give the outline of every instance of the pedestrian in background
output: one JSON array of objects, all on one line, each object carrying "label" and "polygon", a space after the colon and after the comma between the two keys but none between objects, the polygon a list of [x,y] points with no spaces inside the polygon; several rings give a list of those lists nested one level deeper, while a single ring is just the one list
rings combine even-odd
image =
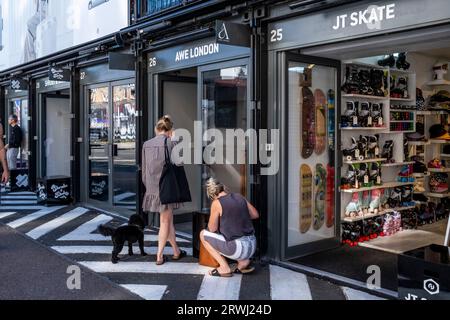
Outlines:
[{"label": "pedestrian in background", "polygon": [[[210,272],[210,276],[225,277],[231,277],[233,273],[239,273],[243,274],[250,273],[254,271],[250,260],[255,253],[257,244],[252,220],[259,219],[259,214],[255,207],[248,202],[242,195],[235,193],[229,193],[224,185],[212,177],[206,184],[206,189],[208,197],[212,200],[210,216],[209,222],[207,230],[203,230],[200,235],[201,240],[206,249],[219,264],[219,268],[215,269]],[[238,262],[235,268],[230,267],[225,257]]]},{"label": "pedestrian in background", "polygon": [[18,124],[18,119],[17,115],[12,114],[9,118],[9,122],[10,128],[9,134],[8,145],[5,147],[7,151],[7,160],[9,169],[12,170],[17,169],[17,160],[21,146],[23,138],[22,130]]},{"label": "pedestrian in background", "polygon": [[0,161],[2,169],[1,182],[6,184],[8,182],[9,178],[9,170],[7,162],[5,147],[3,140],[3,135],[4,133],[3,126],[0,122]]},{"label": "pedestrian in background", "polygon": [[170,116],[164,116],[158,122],[155,127],[155,132],[156,136],[152,139],[146,142],[143,147],[142,160],[143,164],[142,173],[142,178],[146,191],[143,202],[143,212],[160,213],[160,223],[157,258],[156,265],[163,265],[167,260],[163,253],[168,241],[172,247],[174,254],[171,260],[179,260],[188,254],[179,248],[176,242],[176,236],[173,218],[173,210],[178,209],[182,204],[178,203],[162,205],[160,198],[160,190],[159,185],[165,162],[165,144],[167,139],[167,144],[170,155],[176,142],[172,141],[174,126]]}]

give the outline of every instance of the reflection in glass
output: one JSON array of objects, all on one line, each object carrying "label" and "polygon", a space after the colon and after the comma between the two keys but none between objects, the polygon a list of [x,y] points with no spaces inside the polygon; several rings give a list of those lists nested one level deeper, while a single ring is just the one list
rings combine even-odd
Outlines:
[{"label": "reflection in glass", "polygon": [[[203,130],[214,129],[220,130],[225,140],[227,129],[241,129],[246,132],[247,126],[247,84],[248,78],[247,67],[242,66],[238,67],[220,69],[204,72],[202,88],[203,92],[202,103],[202,112]],[[222,150],[225,158],[224,164],[216,164],[203,166],[202,178],[204,183],[206,179],[212,176],[218,179],[228,187],[231,192],[239,193],[245,196],[247,194],[246,185],[246,169],[247,157],[245,145],[239,144],[235,140],[235,143],[222,145],[217,143],[216,148]],[[209,208],[210,204],[206,196],[203,196],[203,209]],[[208,137],[208,142],[204,142],[204,147],[214,141],[214,137]],[[234,158],[230,157],[234,154]]]},{"label": "reflection in glass", "polygon": [[136,124],[137,116],[135,100],[135,87],[133,83],[129,85],[119,86],[113,87],[113,144],[113,170],[114,206],[120,206],[134,211],[136,207],[136,153],[135,147],[136,143]]},{"label": "reflection in glass", "polygon": [[288,171],[287,175],[288,185],[288,217],[287,226],[288,248],[335,237],[334,218],[335,214],[334,205],[334,153],[335,144],[334,117],[336,82],[336,69],[317,65],[310,65],[298,62],[290,61],[288,71],[288,161]]},{"label": "reflection in glass", "polygon": [[109,149],[109,134],[110,126],[109,103],[109,96],[108,87],[103,87],[89,90],[90,101],[89,108],[90,119],[89,132],[89,197],[92,199],[105,202],[109,201],[109,159],[108,153]]},{"label": "reflection in glass", "polygon": [[28,153],[29,149],[28,133],[29,135],[28,118],[29,114],[28,105],[28,99],[16,99],[11,101],[11,105],[10,114],[15,114],[18,118],[18,123],[22,131],[23,140],[21,149],[18,155],[17,164],[18,162],[17,168],[24,168],[24,169],[28,168],[28,161],[29,157]]}]

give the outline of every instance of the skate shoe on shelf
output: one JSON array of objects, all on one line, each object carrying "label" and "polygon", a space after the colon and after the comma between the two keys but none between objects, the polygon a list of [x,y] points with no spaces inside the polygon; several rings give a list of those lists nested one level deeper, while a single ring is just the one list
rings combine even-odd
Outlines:
[{"label": "skate shoe on shelf", "polygon": [[361,151],[361,145],[359,141],[358,143],[354,137],[351,138],[352,143],[350,147],[350,148],[345,149],[341,150],[345,160],[349,161],[356,160],[360,160],[358,161],[364,160],[364,156],[362,152]]},{"label": "skate shoe on shelf", "polygon": [[378,61],[378,65],[384,67],[388,67],[392,68],[394,67],[396,63],[395,56],[392,54],[382,57],[384,58]]},{"label": "skate shoe on shelf", "polygon": [[392,140],[387,140],[384,145],[383,147],[382,154],[382,158],[386,158],[387,159],[386,162],[389,163],[395,162],[395,160],[393,158],[393,153],[394,141]]},{"label": "skate shoe on shelf", "polygon": [[400,53],[399,54],[396,63],[397,70],[398,69],[408,70],[409,69],[411,64],[410,63],[406,61],[406,53],[404,52]]},{"label": "skate shoe on shelf", "polygon": [[448,174],[444,173],[433,173],[430,177],[429,181],[430,191],[434,193],[444,193],[448,192],[449,188],[448,183]]},{"label": "skate shoe on shelf", "polygon": [[372,125],[371,110],[371,106],[369,102],[361,102],[359,106],[358,115],[358,124],[363,127],[371,127]]},{"label": "skate shoe on shelf", "polygon": [[377,190],[373,190],[371,194],[371,200],[369,206],[369,213],[372,214],[378,214],[380,210],[381,204],[381,196],[382,194],[380,189],[375,189]]},{"label": "skate shoe on shelf", "polygon": [[346,104],[346,109],[344,113],[345,114],[341,116],[341,126],[344,127],[358,127],[360,126],[358,116],[358,112],[359,102],[349,101]]},{"label": "skate shoe on shelf", "polygon": [[373,126],[379,127],[383,127],[384,123],[383,118],[383,113],[382,108],[383,110],[383,104],[381,103],[373,103],[371,107],[371,114]]},{"label": "skate shoe on shelf", "polygon": [[358,188],[357,178],[358,172],[357,167],[356,169],[355,165],[349,165],[347,174],[346,176],[341,178],[341,189],[345,190],[346,189]]}]

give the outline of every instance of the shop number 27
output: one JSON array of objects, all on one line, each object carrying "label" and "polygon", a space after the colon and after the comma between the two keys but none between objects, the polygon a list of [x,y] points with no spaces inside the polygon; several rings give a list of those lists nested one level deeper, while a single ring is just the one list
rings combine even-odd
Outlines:
[{"label": "shop number 27", "polygon": [[278,42],[283,40],[283,29],[280,28],[280,29],[271,30],[271,34],[270,41],[273,42]]}]

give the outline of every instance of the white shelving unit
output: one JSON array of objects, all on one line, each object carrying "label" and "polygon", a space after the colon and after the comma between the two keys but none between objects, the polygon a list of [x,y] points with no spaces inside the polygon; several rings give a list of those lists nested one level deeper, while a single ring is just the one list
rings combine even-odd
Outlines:
[{"label": "white shelving unit", "polygon": [[368,159],[362,160],[350,161],[344,160],[343,163],[346,164],[354,164],[367,163],[382,162],[388,160],[385,158],[376,158],[372,159]]},{"label": "white shelving unit", "polygon": [[385,184],[369,187],[356,188],[346,189],[341,189],[340,191],[344,193],[349,193],[353,194],[354,193],[367,191],[381,189],[385,189],[398,187],[403,186],[412,185],[415,183],[413,182],[386,182]]},{"label": "white shelving unit", "polygon": [[[406,70],[401,70],[386,68],[375,65],[357,61],[348,61],[343,64],[343,73],[345,76],[345,69],[347,65],[352,65],[358,68],[362,68],[382,70],[387,76],[388,84],[385,97],[342,93],[342,113],[345,113],[346,107],[348,101],[369,102],[382,104],[383,120],[383,127],[347,127],[341,128],[341,142],[344,149],[350,147],[352,137],[358,138],[360,134],[369,136],[376,135],[379,137],[379,148],[380,155],[386,141],[391,140],[394,142],[393,156],[395,163],[382,163],[382,180],[388,179],[395,180],[402,166],[414,164],[404,157],[404,134],[415,131],[416,116],[414,110],[401,108],[391,109],[391,105],[396,105],[400,106],[409,105],[415,105],[416,95],[416,76],[414,72]],[[366,188],[352,189],[341,189],[341,212],[345,213],[345,208],[350,201],[352,193],[369,191],[379,189],[395,188],[401,186],[413,185],[413,182],[406,183],[396,182],[386,182],[379,186],[375,186]],[[391,87],[390,80],[392,75],[395,77],[408,77],[408,98],[392,98],[389,88]],[[400,121],[391,120],[391,112],[412,113],[414,118]],[[401,126],[400,123],[410,124],[415,130],[391,131],[391,123],[395,126]],[[366,160],[362,161],[344,161],[343,164],[356,164],[378,162],[373,160]],[[345,165],[341,170],[341,176],[345,177],[347,169]],[[352,222],[352,219],[343,217],[344,221]],[[388,212],[384,211],[378,214],[382,215]],[[370,218],[366,215],[364,219]]]}]

